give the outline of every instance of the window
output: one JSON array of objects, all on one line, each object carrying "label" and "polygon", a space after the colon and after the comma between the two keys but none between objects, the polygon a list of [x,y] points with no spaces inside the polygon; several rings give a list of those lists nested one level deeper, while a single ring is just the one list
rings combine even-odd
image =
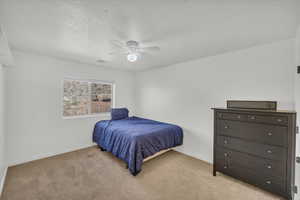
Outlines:
[{"label": "window", "polygon": [[109,112],[113,105],[113,83],[108,83],[97,81],[79,80],[69,79],[65,79],[63,85],[64,90],[63,91],[63,116],[66,117],[92,115],[101,113],[105,113]]}]

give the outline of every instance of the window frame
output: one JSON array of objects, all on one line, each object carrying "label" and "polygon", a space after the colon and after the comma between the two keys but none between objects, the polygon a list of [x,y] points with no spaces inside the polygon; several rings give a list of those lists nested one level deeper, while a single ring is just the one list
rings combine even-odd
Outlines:
[{"label": "window frame", "polygon": [[[115,108],[115,97],[116,99],[115,90],[115,82],[113,81],[107,81],[91,79],[86,79],[70,77],[65,77],[62,79],[61,86],[61,100],[60,98],[61,104],[61,115],[63,119],[76,119],[85,118],[102,117],[106,117],[110,115],[110,112],[105,112],[92,114],[91,111],[91,103],[88,109],[89,110],[89,114],[85,115],[68,116],[64,116],[64,100],[63,102],[64,96],[64,81],[66,80],[73,81],[77,81],[88,82],[89,86],[89,97],[91,93],[90,83],[95,83],[111,85],[112,87],[112,97],[111,108]],[[89,98],[91,98],[90,96]]]}]

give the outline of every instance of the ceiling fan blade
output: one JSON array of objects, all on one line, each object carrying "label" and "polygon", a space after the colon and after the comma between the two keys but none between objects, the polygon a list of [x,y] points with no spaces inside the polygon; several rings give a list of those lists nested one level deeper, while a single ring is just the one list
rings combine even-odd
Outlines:
[{"label": "ceiling fan blade", "polygon": [[150,47],[141,47],[140,49],[143,51],[154,51],[152,52],[156,51],[159,51],[160,49],[160,47],[156,46],[152,46]]},{"label": "ceiling fan blade", "polygon": [[138,53],[142,56],[150,56],[153,55],[149,52],[145,51],[141,51]]},{"label": "ceiling fan blade", "polygon": [[109,55],[127,55],[128,53],[128,51],[118,51],[114,52],[110,52]]},{"label": "ceiling fan blade", "polygon": [[110,43],[114,46],[118,48],[125,49],[126,48],[125,43],[124,45],[121,41],[115,40],[111,40]]}]

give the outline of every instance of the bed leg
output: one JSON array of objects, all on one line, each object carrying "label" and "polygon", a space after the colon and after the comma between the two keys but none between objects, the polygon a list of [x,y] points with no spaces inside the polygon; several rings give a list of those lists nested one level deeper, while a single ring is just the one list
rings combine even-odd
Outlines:
[{"label": "bed leg", "polygon": [[134,176],[137,176],[139,172],[134,172],[136,173],[130,173]]},{"label": "bed leg", "polygon": [[100,150],[103,151],[107,151],[105,149],[99,146]]},{"label": "bed leg", "polygon": [[128,169],[129,168],[127,163],[126,165],[126,169]]}]

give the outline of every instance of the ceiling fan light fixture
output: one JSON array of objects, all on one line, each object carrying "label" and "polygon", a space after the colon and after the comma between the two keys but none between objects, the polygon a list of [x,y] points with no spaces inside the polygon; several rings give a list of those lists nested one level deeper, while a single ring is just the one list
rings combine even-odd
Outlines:
[{"label": "ceiling fan light fixture", "polygon": [[138,42],[134,40],[130,40],[126,42],[124,42],[116,40],[112,40],[111,43],[113,46],[119,49],[118,51],[109,53],[110,55],[114,55],[116,54],[120,55],[125,56],[129,63],[130,62],[135,62],[141,59],[145,54],[146,56],[149,51],[149,53],[159,51],[160,49],[160,47],[156,46],[143,46],[145,45],[140,46]]},{"label": "ceiling fan light fixture", "polygon": [[138,59],[138,54],[136,53],[129,53],[127,56],[127,60],[130,62],[136,62]]}]

